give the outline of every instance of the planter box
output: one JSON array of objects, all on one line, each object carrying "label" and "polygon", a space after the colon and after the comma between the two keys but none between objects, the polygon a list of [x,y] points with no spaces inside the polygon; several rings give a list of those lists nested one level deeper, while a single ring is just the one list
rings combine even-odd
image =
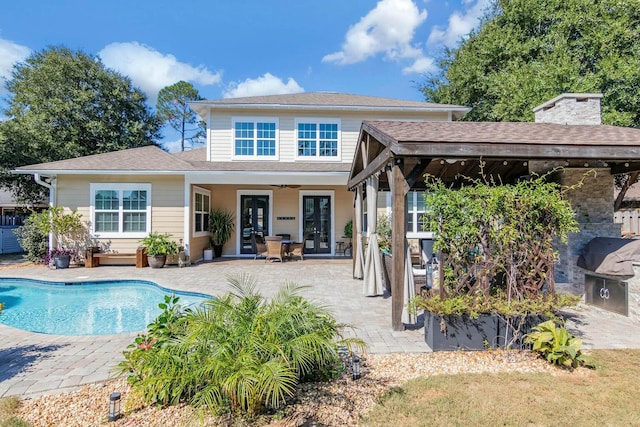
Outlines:
[{"label": "planter box", "polygon": [[[502,317],[494,315],[480,315],[476,320],[466,315],[459,316],[455,315],[440,316],[425,311],[425,342],[433,351],[462,350],[485,350],[489,348],[505,347],[505,337],[507,337],[507,325]],[[511,348],[524,348],[525,346],[522,342],[522,336],[530,332],[533,327],[548,319],[544,316],[530,315],[525,320],[520,329],[520,336],[511,346]],[[509,328],[508,337],[512,336],[513,330]]]},{"label": "planter box", "polygon": [[481,315],[476,320],[466,315],[460,316],[455,315],[439,316],[429,312],[425,312],[425,341],[430,348],[434,351],[457,350],[484,350],[491,346],[495,347],[498,337],[498,321],[496,316],[488,315]]}]

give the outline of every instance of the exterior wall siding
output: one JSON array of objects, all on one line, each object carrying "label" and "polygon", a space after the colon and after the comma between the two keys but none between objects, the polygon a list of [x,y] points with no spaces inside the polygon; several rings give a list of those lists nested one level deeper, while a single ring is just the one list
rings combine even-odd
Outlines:
[{"label": "exterior wall siding", "polygon": [[[151,176],[129,175],[64,175],[58,177],[56,205],[61,206],[68,210],[78,209],[83,221],[88,225],[90,218],[90,202],[89,183],[150,183],[152,187],[151,201],[152,199],[151,220],[152,230],[164,233],[170,233],[176,242],[184,238],[184,178],[180,176]],[[140,244],[139,239],[104,238],[95,240],[107,250],[121,252],[133,252]]]},{"label": "exterior wall siding", "polygon": [[284,112],[256,110],[240,110],[236,113],[212,111],[211,130],[209,134],[210,152],[212,161],[231,161],[233,156],[233,142],[232,119],[236,117],[278,117],[279,127],[278,131],[279,161],[284,162],[291,162],[296,161],[296,137],[295,120],[301,118],[316,118],[339,119],[341,132],[341,157],[340,162],[351,164],[354,155],[359,131],[363,120],[403,120],[448,121],[449,117],[447,112],[393,114],[388,112],[382,113],[373,112],[369,113],[337,112],[318,112],[306,111],[294,113],[288,111]]}]

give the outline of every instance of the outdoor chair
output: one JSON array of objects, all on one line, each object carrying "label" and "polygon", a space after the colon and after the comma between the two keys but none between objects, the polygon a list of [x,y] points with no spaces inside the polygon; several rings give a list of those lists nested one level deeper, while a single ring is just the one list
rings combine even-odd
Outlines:
[{"label": "outdoor chair", "polygon": [[302,242],[294,242],[289,245],[289,255],[291,258],[294,257],[298,257],[302,260],[304,260],[304,246]]},{"label": "outdoor chair", "polygon": [[284,247],[282,243],[282,237],[276,236],[266,236],[265,240],[267,248],[267,254],[265,260],[265,262],[269,260],[279,260],[281,263],[284,259],[285,255],[284,251]]},{"label": "outdoor chair", "polygon": [[267,245],[263,242],[258,242],[254,234],[253,236],[252,234],[251,239],[252,244],[255,254],[254,259],[257,259],[259,257],[265,257],[266,259],[267,253]]}]

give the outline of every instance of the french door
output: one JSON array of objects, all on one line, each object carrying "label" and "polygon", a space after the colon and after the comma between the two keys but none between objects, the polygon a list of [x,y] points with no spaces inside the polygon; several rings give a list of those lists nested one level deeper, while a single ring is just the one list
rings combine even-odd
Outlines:
[{"label": "french door", "polygon": [[332,239],[331,230],[331,196],[303,196],[303,222],[304,250],[305,254],[326,254],[331,253],[331,243]]},{"label": "french door", "polygon": [[251,254],[255,253],[255,249],[253,245],[253,238],[260,242],[264,242],[264,237],[269,235],[269,195],[241,195],[240,205],[241,207],[241,220],[242,222],[241,233],[242,231],[240,253],[243,254]]}]

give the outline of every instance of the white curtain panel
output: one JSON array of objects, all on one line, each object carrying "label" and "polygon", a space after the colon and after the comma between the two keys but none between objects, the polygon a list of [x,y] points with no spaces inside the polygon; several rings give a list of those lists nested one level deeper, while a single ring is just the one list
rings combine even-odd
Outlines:
[{"label": "white curtain panel", "polygon": [[406,249],[405,254],[406,254],[404,267],[403,306],[401,317],[401,321],[406,324],[415,324],[417,319],[415,313],[411,313],[409,309],[409,302],[416,296],[415,289],[415,283],[411,261],[411,251],[407,241],[405,238],[405,247]]},{"label": "white curtain panel", "polygon": [[363,291],[366,296],[376,296],[384,294],[382,275],[381,257],[379,251],[377,235],[375,232],[377,224],[377,207],[378,185],[378,178],[374,176],[367,179],[367,214],[368,236],[368,246],[365,259],[364,276]]},{"label": "white curtain panel", "polygon": [[359,185],[356,190],[355,211],[355,254],[352,250],[352,254],[355,258],[353,277],[361,280],[364,276],[364,254],[362,230],[363,200],[363,191],[362,186]]}]

